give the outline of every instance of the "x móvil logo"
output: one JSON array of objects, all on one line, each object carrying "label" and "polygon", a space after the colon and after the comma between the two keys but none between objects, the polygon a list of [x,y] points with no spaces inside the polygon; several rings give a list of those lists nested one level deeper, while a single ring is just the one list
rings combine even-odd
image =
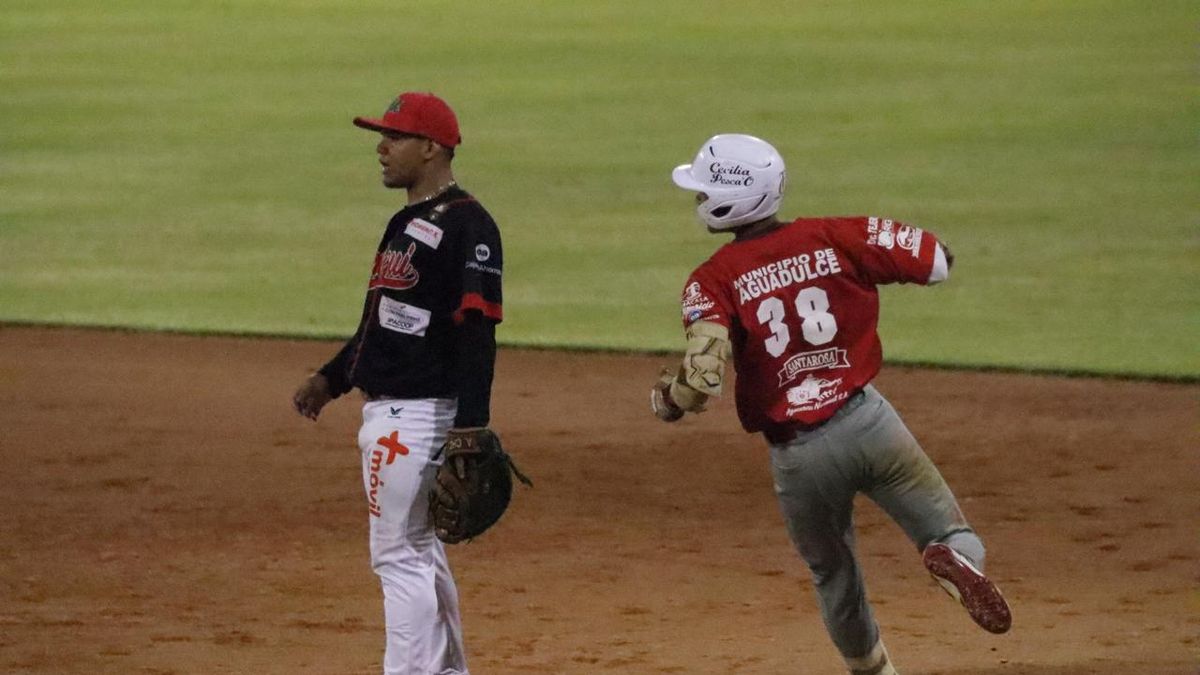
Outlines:
[{"label": "x m\u00f3vil logo", "polygon": [[369,460],[369,469],[367,493],[369,512],[376,517],[382,517],[382,507],[379,501],[379,490],[385,485],[380,473],[384,466],[392,464],[395,460],[397,455],[405,456],[409,454],[409,449],[399,441],[398,431],[392,431],[390,435],[379,437],[376,442],[380,447],[372,450]]},{"label": "x m\u00f3vil logo", "polygon": [[[385,437],[378,437],[377,443],[388,451],[385,461],[382,457],[382,453],[380,453],[379,458],[385,466],[393,463],[397,454],[405,456],[409,454],[409,448],[400,442],[398,436],[398,431],[392,431],[390,435]],[[374,461],[372,466],[375,467]]]}]

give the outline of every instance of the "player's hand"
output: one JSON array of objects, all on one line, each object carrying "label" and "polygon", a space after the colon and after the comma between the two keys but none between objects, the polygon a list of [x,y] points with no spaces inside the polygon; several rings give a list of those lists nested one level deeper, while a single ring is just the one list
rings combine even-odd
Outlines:
[{"label": "player's hand", "polygon": [[323,407],[332,399],[328,380],[323,374],[317,373],[310,377],[298,388],[293,397],[293,405],[297,412],[303,416],[315,421]]},{"label": "player's hand", "polygon": [[665,422],[675,422],[684,416],[684,410],[677,405],[671,397],[670,390],[674,377],[669,370],[664,370],[660,378],[653,386],[650,393],[650,403],[652,413],[661,420]]}]

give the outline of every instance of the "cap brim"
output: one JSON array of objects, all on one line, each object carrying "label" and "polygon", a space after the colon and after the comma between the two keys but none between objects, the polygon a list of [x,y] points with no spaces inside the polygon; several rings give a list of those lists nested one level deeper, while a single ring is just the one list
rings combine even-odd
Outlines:
[{"label": "cap brim", "polygon": [[709,189],[708,185],[699,182],[694,179],[691,173],[692,165],[687,164],[678,166],[673,170],[672,179],[677,186],[690,191],[702,192]]},{"label": "cap brim", "polygon": [[361,128],[382,133],[387,132],[406,134],[423,138],[428,138],[444,146],[453,148],[461,143],[461,136],[457,143],[449,145],[418,132],[409,129],[387,124],[382,119],[374,118],[357,117],[352,120],[354,125]]},{"label": "cap brim", "polygon": [[379,132],[388,131],[398,131],[386,125],[385,125],[382,119],[360,117],[356,117],[352,120],[354,125],[361,128]]}]

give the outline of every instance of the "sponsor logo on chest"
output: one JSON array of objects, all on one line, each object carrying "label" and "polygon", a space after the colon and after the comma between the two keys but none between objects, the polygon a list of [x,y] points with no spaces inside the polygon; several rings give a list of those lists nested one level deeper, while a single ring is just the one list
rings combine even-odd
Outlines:
[{"label": "sponsor logo on chest", "polygon": [[417,285],[420,276],[412,261],[417,248],[415,243],[411,243],[403,252],[389,249],[381,253],[377,254],[369,285],[369,289],[384,288],[400,290],[408,289]]},{"label": "sponsor logo on chest", "polygon": [[378,314],[380,326],[389,330],[401,333],[419,336],[424,336],[431,320],[431,311],[391,299],[383,295],[380,299]]},{"label": "sponsor logo on chest", "polygon": [[420,218],[415,218],[406,225],[404,233],[434,249],[437,249],[443,237],[444,231],[439,227],[430,222]]}]

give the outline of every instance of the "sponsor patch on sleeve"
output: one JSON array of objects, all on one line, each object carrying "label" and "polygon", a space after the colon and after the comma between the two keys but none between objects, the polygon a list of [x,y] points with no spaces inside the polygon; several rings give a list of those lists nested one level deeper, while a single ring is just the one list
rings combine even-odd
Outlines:
[{"label": "sponsor patch on sleeve", "polygon": [[894,237],[894,222],[890,219],[882,219],[875,217],[869,217],[867,231],[868,235],[867,242],[870,245],[875,245],[889,250],[893,248],[895,244]]},{"label": "sponsor patch on sleeve", "polygon": [[869,217],[867,228],[867,244],[891,250],[897,247],[910,252],[913,257],[919,257],[920,246],[923,236],[923,230],[901,223],[897,223],[890,219],[882,219],[875,217]]},{"label": "sponsor patch on sleeve", "polygon": [[907,225],[902,225],[896,232],[895,240],[897,245],[902,249],[910,251],[912,257],[919,257],[920,246],[923,235],[922,229],[912,227]]},{"label": "sponsor patch on sleeve", "polygon": [[686,288],[681,302],[684,321],[689,324],[711,313],[716,306],[715,302],[704,293],[699,282],[692,281]]},{"label": "sponsor patch on sleeve", "polygon": [[429,325],[431,317],[431,311],[391,299],[384,295],[380,299],[379,312],[379,323],[381,327],[397,332],[419,336],[424,336]]},{"label": "sponsor patch on sleeve", "polygon": [[465,264],[465,268],[483,273],[490,274],[498,276],[502,276],[502,270],[499,268],[479,263],[469,259]]}]

